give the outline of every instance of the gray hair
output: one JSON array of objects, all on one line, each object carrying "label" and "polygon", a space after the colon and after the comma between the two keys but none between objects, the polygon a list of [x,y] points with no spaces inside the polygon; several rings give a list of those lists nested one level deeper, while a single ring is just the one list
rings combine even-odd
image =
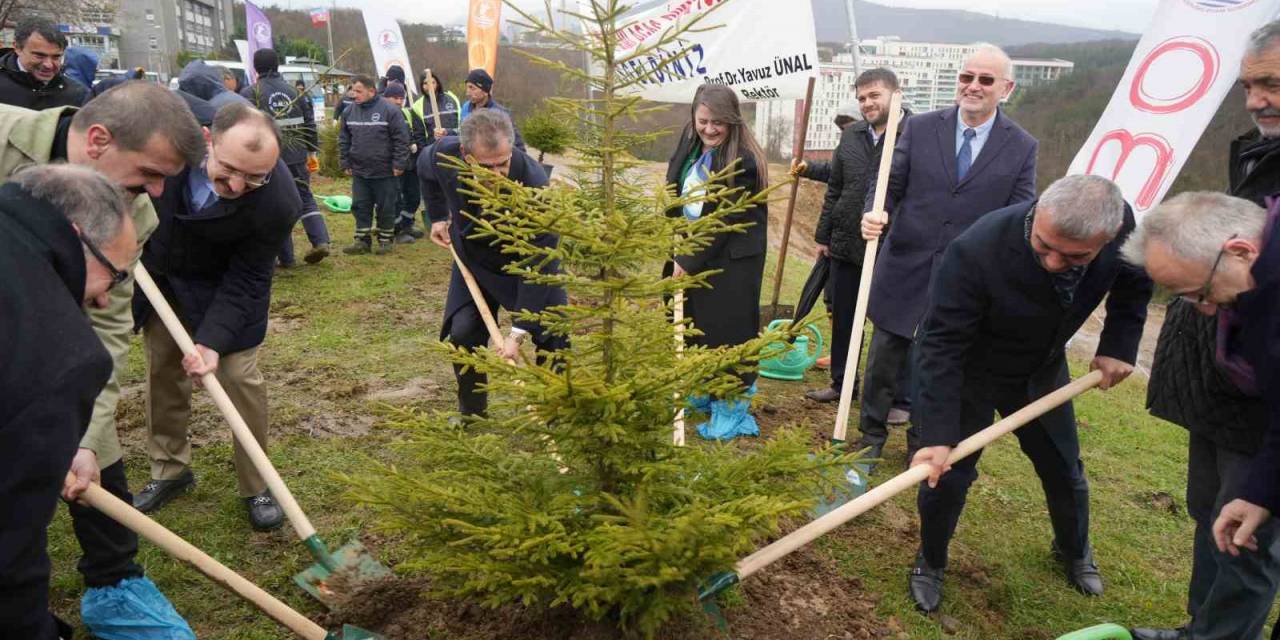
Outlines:
[{"label": "gray hair", "polygon": [[1134,266],[1145,267],[1148,246],[1154,241],[1168,245],[1173,254],[1183,259],[1209,264],[1213,261],[1224,243],[1233,236],[1248,239],[1260,239],[1266,222],[1266,211],[1251,201],[1211,191],[1183,193],[1163,203],[1145,215],[1141,222],[1122,247],[1122,256]]},{"label": "gray hair", "polygon": [[1276,45],[1276,41],[1280,38],[1280,20],[1275,20],[1264,25],[1251,33],[1249,39],[1246,52],[1246,56],[1257,56],[1262,54]]},{"label": "gray hair", "polygon": [[515,138],[513,125],[508,115],[499,109],[484,108],[472,112],[462,123],[459,131],[459,135],[462,146],[469,151],[477,149],[494,150],[501,146],[504,142],[512,144]]},{"label": "gray hair", "polygon": [[124,192],[106,177],[92,168],[66,164],[32,166],[15,174],[12,180],[34,198],[45,201],[60,211],[67,219],[78,227],[82,237],[100,247],[111,243],[120,232],[128,211]]},{"label": "gray hair", "polygon": [[964,63],[966,66],[972,59],[981,55],[992,55],[997,56],[1003,60],[1005,79],[1011,82],[1014,80],[1014,64],[1010,56],[1001,47],[988,43],[979,43],[974,51],[965,58]]},{"label": "gray hair", "polygon": [[1072,240],[1085,241],[1103,234],[1113,239],[1123,226],[1125,206],[1122,194],[1118,186],[1110,180],[1096,175],[1069,175],[1052,183],[1039,198],[1037,208],[1047,209],[1051,214],[1053,228]]}]

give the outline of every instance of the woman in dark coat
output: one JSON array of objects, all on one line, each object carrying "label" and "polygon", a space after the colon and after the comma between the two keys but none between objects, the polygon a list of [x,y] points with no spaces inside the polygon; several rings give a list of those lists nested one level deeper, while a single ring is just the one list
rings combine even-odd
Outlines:
[{"label": "woman in dark coat", "polygon": [[[703,334],[688,339],[688,343],[711,347],[739,345],[759,335],[759,302],[767,245],[767,207],[763,203],[723,218],[729,224],[751,224],[745,232],[719,233],[709,245],[693,254],[676,256],[665,270],[675,276],[720,270],[708,280],[711,288],[690,289],[685,292],[685,315]],[[732,186],[742,188],[748,194],[758,193],[768,185],[767,165],[763,153],[743,119],[735,92],[722,85],[701,85],[694,97],[690,120],[668,165],[667,180],[681,196],[702,188],[708,178],[738,160],[738,174],[732,178]],[[696,409],[711,414],[711,422],[697,426],[699,434],[706,438],[727,439],[739,435],[758,435],[758,428],[748,409],[755,387],[756,371],[740,374],[747,392],[741,399],[692,401]],[[694,203],[669,213],[695,219],[715,212],[716,203]]]}]

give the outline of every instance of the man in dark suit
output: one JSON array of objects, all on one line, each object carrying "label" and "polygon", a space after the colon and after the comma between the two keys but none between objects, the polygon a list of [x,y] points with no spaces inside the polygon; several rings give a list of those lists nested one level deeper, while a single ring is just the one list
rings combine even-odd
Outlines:
[{"label": "man in dark suit", "polygon": [[[1037,141],[997,108],[1013,89],[1012,62],[1001,49],[987,45],[968,57],[958,77],[958,106],[910,117],[895,149],[885,206],[892,224],[876,264],[867,313],[875,328],[869,350],[861,413],[861,447],[870,447],[870,457],[879,457],[888,434],[886,425],[901,368],[909,365],[908,355],[916,328],[924,311],[933,275],[947,245],[985,213],[1034,198]],[[880,236],[886,223],[886,213],[873,211],[876,180],[871,181],[866,197],[862,229],[865,240]],[[908,433],[908,457],[918,446],[918,430],[914,426]]]},{"label": "man in dark suit", "polygon": [[[280,159],[280,133],[271,117],[240,100],[219,108],[208,135],[208,161],[167,180],[162,196],[153,199],[161,222],[144,249],[142,261],[192,336],[197,354],[185,357],[141,291],[134,293],[134,325],[143,330],[148,366],[147,407],[152,480],[134,497],[134,506],[144,512],[152,512],[196,483],[190,465],[192,452],[188,432],[192,380],[214,372],[261,446],[267,447],[267,389],[257,364],[258,349],[265,338],[275,255],[301,213],[301,202],[290,172]],[[280,527],[284,515],[238,441],[234,447],[239,492],[254,530],[268,530]]]},{"label": "man in dark suit", "polygon": [[[544,187],[549,180],[537,161],[513,145],[515,135],[512,123],[504,111],[478,108],[460,127],[460,137],[444,136],[419,155],[417,170],[431,223],[430,239],[442,248],[452,246],[461,260],[472,273],[484,295],[486,303],[496,316],[498,306],[514,313],[525,311],[536,312],[567,302],[567,294],[562,288],[528,282],[519,276],[506,273],[504,267],[516,259],[488,240],[470,238],[477,227],[472,217],[486,216],[477,203],[467,198],[457,169],[440,159],[441,155],[456,158],[497,173],[528,187]],[[484,346],[489,338],[486,327],[457,266],[452,271],[440,337],[460,347],[474,349]],[[524,338],[531,336],[538,351],[557,350],[566,344],[566,337],[550,334],[533,321],[517,319],[502,345],[495,345],[505,358],[516,358]],[[483,415],[487,409],[487,394],[477,389],[487,381],[484,375],[454,364],[458,387],[459,411],[464,415]],[[559,241],[555,235],[541,235],[533,241],[550,247]]]},{"label": "man in dark suit", "polygon": [[[978,452],[946,468],[947,455],[958,442],[991,424],[994,413],[1008,415],[1069,381],[1064,345],[1106,296],[1108,311],[1092,367],[1103,371],[1103,390],[1123,380],[1132,372],[1153,285],[1143,272],[1119,259],[1119,247],[1136,224],[1116,185],[1097,176],[1067,176],[1049,187],[1038,202],[1021,203],[987,214],[946,248],[920,332],[918,360],[919,392],[915,414],[922,447],[911,463],[932,465],[930,480],[919,488],[918,505],[921,521],[921,548],[910,577],[910,592],[919,609],[932,612],[940,606],[947,549],[977,470]],[[1070,583],[1086,595],[1100,595],[1104,588],[1088,542],[1088,487],[1081,460],[1072,406],[1068,402],[1016,431],[1019,443],[1041,479],[1054,532],[1052,551],[1063,561]]]}]

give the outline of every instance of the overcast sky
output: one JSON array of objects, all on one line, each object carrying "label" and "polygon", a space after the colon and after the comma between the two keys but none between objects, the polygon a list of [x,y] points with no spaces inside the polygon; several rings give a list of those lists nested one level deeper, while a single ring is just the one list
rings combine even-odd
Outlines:
[{"label": "overcast sky", "polygon": [[[1060,23],[1074,26],[1121,30],[1137,33],[1144,31],[1157,4],[1156,0],[874,0],[880,4],[906,7],[964,9],[1006,17]],[[464,24],[469,0],[377,0],[377,5],[389,8],[403,21],[454,24]],[[298,9],[318,6],[331,0],[263,0],[264,4]],[[375,4],[370,0],[338,0],[337,4],[342,7],[361,8]],[[517,4],[534,9],[544,6],[540,0],[518,0]],[[776,0],[783,4],[792,0]]]}]

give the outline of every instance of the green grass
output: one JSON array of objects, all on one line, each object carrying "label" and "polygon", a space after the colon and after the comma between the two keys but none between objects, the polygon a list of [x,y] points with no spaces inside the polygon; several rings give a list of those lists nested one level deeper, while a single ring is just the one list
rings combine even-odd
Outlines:
[{"label": "green grass", "polygon": [[[1090,392],[1077,402],[1084,461],[1092,484],[1092,540],[1108,587],[1105,598],[1087,599],[1070,590],[1047,552],[1051,534],[1038,480],[1011,438],[986,451],[953,547],[944,613],[958,620],[958,638],[1048,638],[1102,621],[1173,625],[1181,622],[1189,567],[1191,522],[1153,507],[1144,496],[1162,490],[1183,504],[1186,436],[1182,430],[1148,417],[1143,409],[1144,381],[1135,379],[1108,393]],[[370,396],[407,387],[419,389],[404,401],[426,411],[454,406],[452,372],[430,345],[436,340],[450,266],[449,255],[423,240],[385,257],[337,255],[319,264],[277,273],[272,302],[273,329],[261,351],[261,368],[268,381],[272,421],[271,457],[323,537],[333,546],[375,529],[366,512],[345,502],[331,474],[353,470],[365,456],[393,460],[393,434],[376,426],[385,408]],[[206,398],[197,397],[192,422],[197,489],[154,514],[158,521],[306,614],[319,615],[323,609],[292,584],[290,577],[311,563],[289,527],[271,534],[251,533],[236,493],[225,424]],[[914,492],[908,492],[816,544],[879,598],[876,613],[885,621],[895,620],[910,638],[941,638],[939,623],[913,612],[904,585],[916,545]],[[204,639],[269,639],[290,637],[270,620],[145,541],[138,559]],[[141,344],[131,354],[121,420],[131,487],[141,487],[148,475],[144,441]],[[82,588],[75,566],[79,551],[63,508],[50,529],[54,609],[75,620]],[[793,397],[826,381],[826,373],[814,371],[804,383],[764,383],[762,398]],[[793,305],[810,266],[792,255],[789,259],[781,302]],[[873,481],[880,483],[901,469],[905,443],[896,431]],[[353,224],[349,215],[326,215],[336,247],[349,243]],[[319,179],[314,187],[319,194],[346,192],[346,183]],[[394,563],[400,551],[391,539],[378,546],[385,562]],[[771,295],[774,257],[770,254],[762,303]],[[305,252],[306,239],[297,228],[294,243]]]}]

